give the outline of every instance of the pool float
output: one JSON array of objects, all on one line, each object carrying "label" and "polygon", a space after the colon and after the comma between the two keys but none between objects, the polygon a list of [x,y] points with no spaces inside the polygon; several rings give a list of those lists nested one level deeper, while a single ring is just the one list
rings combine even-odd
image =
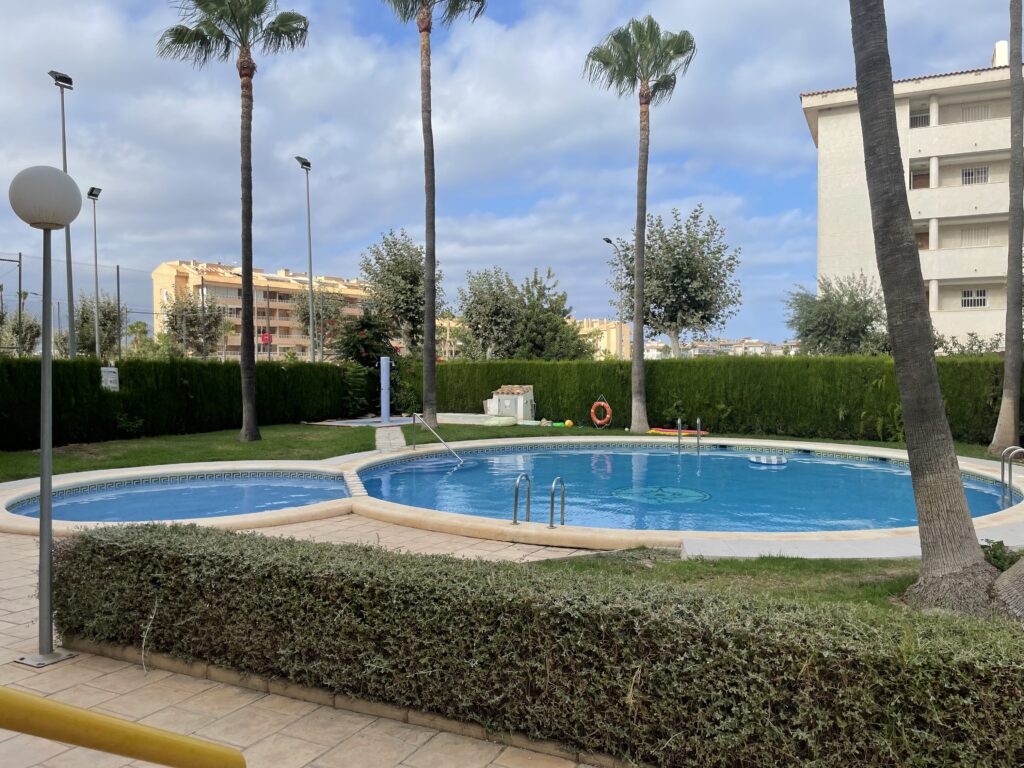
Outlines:
[{"label": "pool float", "polygon": [[[679,434],[679,431],[675,429],[659,428],[653,428],[648,431],[648,434],[656,435],[675,436]],[[683,436],[696,436],[699,432],[696,430],[685,429],[681,431]],[[699,434],[702,436],[707,436],[711,433],[702,429]]]}]

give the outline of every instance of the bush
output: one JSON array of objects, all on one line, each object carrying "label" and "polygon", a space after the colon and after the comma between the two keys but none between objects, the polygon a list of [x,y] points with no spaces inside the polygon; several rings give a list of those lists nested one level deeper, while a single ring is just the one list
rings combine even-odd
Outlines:
[{"label": "bush", "polygon": [[[654,426],[674,427],[677,417],[692,428],[699,416],[705,428],[720,433],[786,435],[794,437],[902,441],[903,425],[892,359],[883,357],[804,357],[775,358],[759,357],[723,357],[676,360],[648,361],[645,365],[649,422]],[[615,411],[613,427],[628,426],[630,415],[630,364],[618,361],[545,362],[504,360],[481,362],[449,362],[438,366],[438,408],[442,411],[482,412],[482,403],[501,384],[533,384],[538,418],[569,419],[588,425],[590,407],[603,394]],[[1003,365],[1000,357],[938,358],[939,373],[954,439],[983,444],[990,439],[998,415]]]},{"label": "bush", "polygon": [[533,570],[522,566],[421,556],[188,527],[151,525],[101,529],[60,542],[56,554],[54,607],[60,633],[94,641],[146,649],[481,724],[494,732],[512,731],[661,766],[855,766],[1018,765],[1024,752],[1024,654],[1017,625],[840,606],[816,607],[752,599]]},{"label": "bush", "polygon": [[[92,359],[54,361],[54,443],[89,442],[128,437],[193,433],[241,427],[240,371],[238,363],[187,359],[166,360],[124,360],[118,364],[120,392],[113,393],[100,388],[100,364]],[[259,362],[257,366],[257,411],[260,424],[289,423],[362,415],[367,411],[367,372],[355,365]],[[38,448],[40,360],[27,359],[0,359],[0,450]]]},{"label": "bush", "polygon": [[985,539],[982,548],[986,561],[1001,571],[1006,571],[1018,561],[1022,557],[1022,553],[1006,546],[1004,542],[1000,540],[991,540]]}]

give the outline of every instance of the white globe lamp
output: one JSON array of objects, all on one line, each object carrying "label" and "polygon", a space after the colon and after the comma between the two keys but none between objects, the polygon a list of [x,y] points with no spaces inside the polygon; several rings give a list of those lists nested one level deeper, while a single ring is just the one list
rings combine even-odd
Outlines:
[{"label": "white globe lamp", "polygon": [[51,230],[67,227],[80,213],[83,197],[75,181],[61,170],[46,166],[33,166],[16,174],[9,188],[9,200],[16,215],[32,227],[43,230],[42,347],[40,392],[40,500],[39,601],[39,633],[38,654],[18,659],[21,663],[34,667],[44,667],[75,655],[53,646],[52,581],[52,307]]}]

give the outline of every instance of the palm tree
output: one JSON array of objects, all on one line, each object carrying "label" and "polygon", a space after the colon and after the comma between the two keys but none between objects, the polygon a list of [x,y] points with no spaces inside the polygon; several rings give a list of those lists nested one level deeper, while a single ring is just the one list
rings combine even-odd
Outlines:
[{"label": "palm tree", "polygon": [[241,90],[241,254],[242,276],[241,348],[240,355],[242,398],[242,426],[240,438],[243,442],[261,440],[256,411],[255,345],[253,322],[252,201],[252,136],[253,80],[257,67],[253,57],[254,50],[269,54],[303,47],[307,40],[309,23],[306,17],[293,11],[278,12],[276,0],[182,0],[178,6],[183,23],[169,28],[161,36],[157,46],[158,54],[163,57],[192,62],[198,68],[213,60],[228,61],[235,54]]},{"label": "palm tree", "polygon": [[1022,251],[1024,247],[1024,76],[1022,72],[1022,4],[1021,0],[1010,0],[1010,21],[1009,60],[1011,109],[1010,134],[1010,156],[1007,293],[1003,389],[999,416],[989,450],[993,454],[1000,454],[1005,448],[1018,444],[1019,434],[1022,351],[1024,351],[1024,331],[1022,327]]},{"label": "palm tree", "polygon": [[650,135],[650,106],[670,100],[677,82],[677,76],[686,72],[696,52],[694,39],[688,31],[664,32],[650,15],[642,19],[633,19],[625,25],[611,32],[603,43],[593,48],[587,56],[584,69],[585,76],[591,81],[615,91],[620,97],[639,93],[640,133],[636,201],[634,277],[631,432],[646,433],[649,429],[646,406],[644,366],[644,262],[647,215],[647,183]]},{"label": "palm tree", "polygon": [[436,191],[431,92],[431,48],[430,39],[435,8],[440,10],[441,23],[447,27],[463,15],[474,20],[484,13],[487,0],[384,0],[394,11],[399,20],[405,23],[416,20],[420,38],[420,70],[421,114],[424,152],[425,219],[424,307],[423,324],[423,418],[431,427],[437,424],[436,386]]},{"label": "palm tree", "polygon": [[917,509],[922,556],[920,578],[906,593],[909,603],[922,607],[939,607],[971,613],[985,613],[991,610],[990,592],[997,571],[985,562],[970,515],[943,402],[935,363],[933,335],[920,262],[913,230],[900,151],[883,0],[850,0],[858,100],[877,264],[888,316],[887,320],[905,428],[908,455]]}]

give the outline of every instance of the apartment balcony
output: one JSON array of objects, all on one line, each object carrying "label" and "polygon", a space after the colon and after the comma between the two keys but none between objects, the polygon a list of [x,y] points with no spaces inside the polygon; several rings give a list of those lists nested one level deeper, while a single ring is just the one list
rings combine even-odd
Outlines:
[{"label": "apartment balcony", "polygon": [[919,252],[924,280],[943,280],[994,277],[1005,277],[1007,266],[1007,246],[989,246],[988,247],[954,248],[930,250],[924,249]]},{"label": "apartment balcony", "polygon": [[1010,145],[1009,118],[995,118],[987,120],[943,124],[927,127],[909,129],[907,134],[908,152],[908,159],[926,158],[937,156],[968,154],[998,150],[1008,150]]},{"label": "apartment balcony", "polygon": [[916,220],[939,219],[952,217],[1006,214],[1009,207],[1008,182],[993,182],[985,184],[973,184],[909,190],[908,199],[912,218]]}]

